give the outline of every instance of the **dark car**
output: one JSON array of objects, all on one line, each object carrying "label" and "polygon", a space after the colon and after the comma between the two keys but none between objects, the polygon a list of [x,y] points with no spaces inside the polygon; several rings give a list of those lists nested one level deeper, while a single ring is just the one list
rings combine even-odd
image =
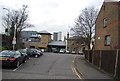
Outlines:
[{"label": "dark car", "polygon": [[25,62],[26,62],[25,55],[22,54],[18,51],[4,51],[0,52],[0,60],[2,64],[2,66],[3,66],[16,67],[14,68],[19,67],[19,65]]},{"label": "dark car", "polygon": [[31,55],[29,56],[35,56],[33,57],[37,58],[42,55],[44,54],[39,50],[35,49],[27,49],[27,54]]},{"label": "dark car", "polygon": [[30,59],[30,55],[28,54],[27,53],[27,49],[19,49],[18,51],[23,54],[24,54],[26,59]]},{"label": "dark car", "polygon": [[53,49],[54,54],[55,53],[59,53],[59,50],[57,49]]}]

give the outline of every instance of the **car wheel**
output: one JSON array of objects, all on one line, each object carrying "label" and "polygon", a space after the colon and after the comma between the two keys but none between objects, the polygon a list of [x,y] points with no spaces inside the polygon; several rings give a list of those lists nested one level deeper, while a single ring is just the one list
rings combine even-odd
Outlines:
[{"label": "car wheel", "polygon": [[26,58],[29,59],[30,59],[30,57]]},{"label": "car wheel", "polygon": [[26,59],[22,62],[25,63],[26,63]]},{"label": "car wheel", "polygon": [[38,58],[40,56],[36,55],[35,54],[35,58]]},{"label": "car wheel", "polygon": [[18,62],[17,60],[15,67],[16,68],[18,68],[20,64],[19,60]]},{"label": "car wheel", "polygon": [[41,52],[41,57],[43,55]]}]

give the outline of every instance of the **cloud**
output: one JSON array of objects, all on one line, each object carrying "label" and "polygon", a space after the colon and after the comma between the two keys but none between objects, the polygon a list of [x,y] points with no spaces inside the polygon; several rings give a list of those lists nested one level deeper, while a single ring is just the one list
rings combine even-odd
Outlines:
[{"label": "cloud", "polygon": [[103,1],[104,0],[98,0],[100,1],[96,0],[12,0],[12,3],[11,0],[1,0],[0,3],[1,3],[5,6],[9,7],[11,9],[16,9],[20,8],[23,4],[27,4],[29,6],[28,11],[29,9],[29,15],[30,23],[34,24],[35,26],[36,27],[29,29],[25,29],[28,30],[36,30],[38,31],[43,30],[47,30],[51,32],[57,31],[61,31],[65,33],[69,31],[69,27],[67,26],[72,26],[74,25],[74,21],[78,16],[81,12],[81,10],[85,8],[86,7],[93,6],[100,7]]}]

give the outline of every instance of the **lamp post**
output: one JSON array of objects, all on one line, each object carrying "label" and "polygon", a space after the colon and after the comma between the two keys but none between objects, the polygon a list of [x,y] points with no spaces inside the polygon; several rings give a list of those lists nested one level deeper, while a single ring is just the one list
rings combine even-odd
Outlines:
[{"label": "lamp post", "polygon": [[16,20],[17,22],[17,18],[14,22],[16,23],[14,26],[14,34],[12,43],[13,45],[13,51],[15,49],[16,39],[16,27],[17,23]]},{"label": "lamp post", "polygon": [[9,32],[9,15],[10,9],[4,8],[3,9],[8,11],[8,16],[7,27],[5,30],[6,35],[10,35]]},{"label": "lamp post", "polygon": [[14,36],[12,41],[13,47],[13,51],[15,49],[16,39],[16,26],[15,24],[14,31]]}]

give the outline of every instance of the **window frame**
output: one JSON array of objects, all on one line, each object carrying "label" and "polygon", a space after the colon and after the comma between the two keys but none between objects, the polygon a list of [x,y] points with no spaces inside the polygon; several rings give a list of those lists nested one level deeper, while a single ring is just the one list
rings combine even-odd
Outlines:
[{"label": "window frame", "polygon": [[108,20],[109,19],[105,18],[103,20],[103,27],[107,27],[108,25]]},{"label": "window frame", "polygon": [[[106,46],[110,46],[111,44],[111,35],[106,35],[104,39],[104,45]],[[108,39],[108,37],[109,37],[109,38]]]}]

